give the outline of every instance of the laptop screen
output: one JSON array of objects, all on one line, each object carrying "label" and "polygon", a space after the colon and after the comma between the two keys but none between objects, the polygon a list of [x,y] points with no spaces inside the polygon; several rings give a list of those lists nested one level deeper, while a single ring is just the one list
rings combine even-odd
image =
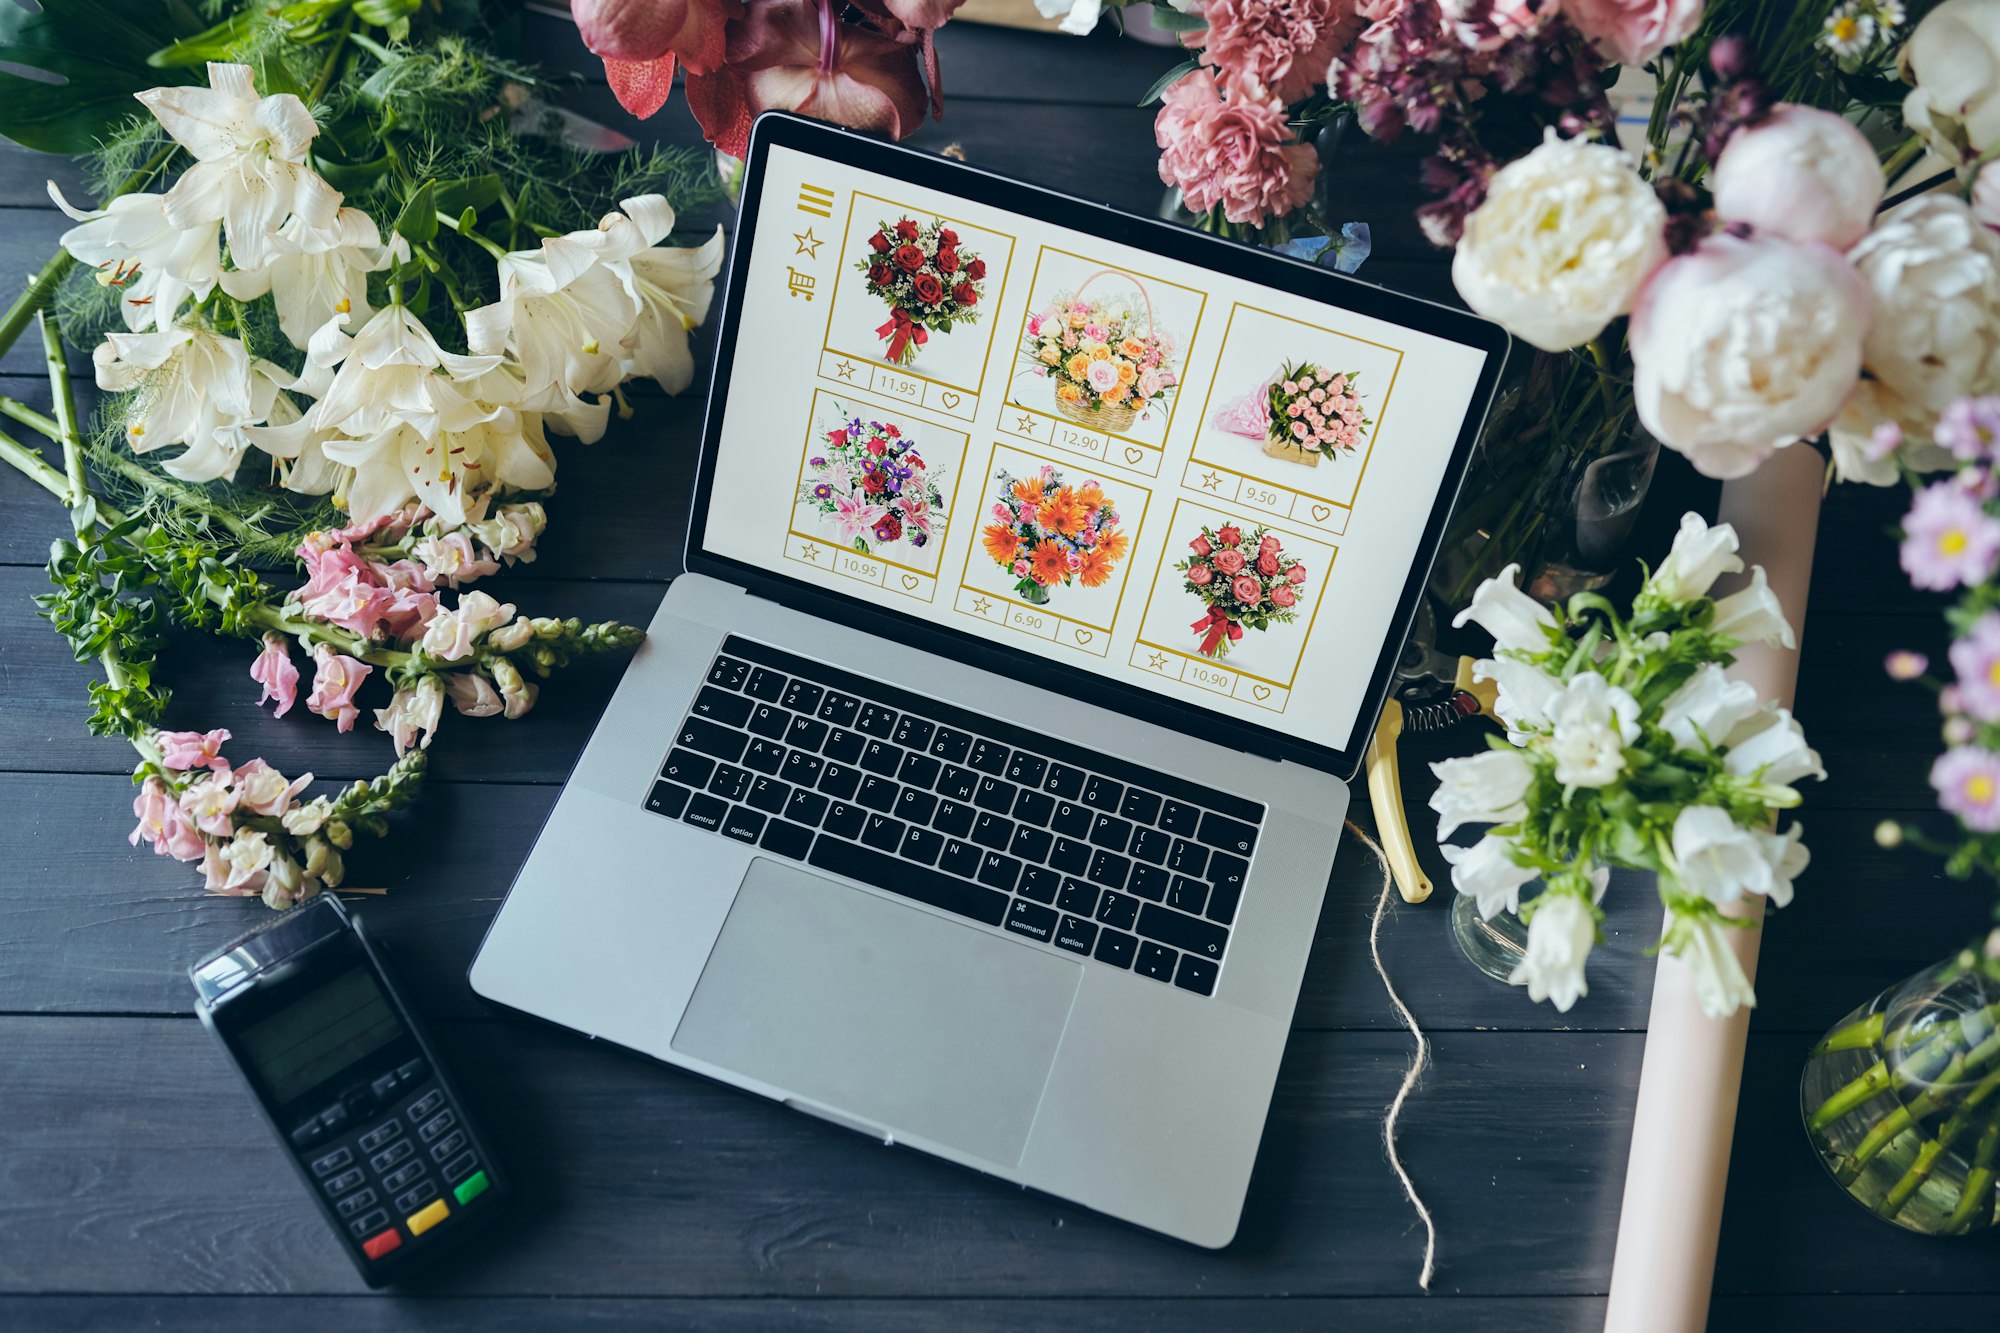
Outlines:
[{"label": "laptop screen", "polygon": [[[1265,282],[1240,275],[1265,263],[1225,246],[1131,244],[1049,219],[1114,214],[985,177],[876,147],[823,156],[772,142],[753,172],[731,285],[734,328],[725,330],[719,427],[713,402],[698,543],[706,552],[877,609],[888,610],[1330,752],[1353,749],[1386,680],[1385,643],[1403,629],[1455,469],[1496,343],[1478,346],[1299,294],[1329,285],[1484,330],[1477,322],[1273,261]],[[1232,272],[1160,251],[1213,255]],[[1124,232],[1143,242],[1165,229],[1137,223]]]}]

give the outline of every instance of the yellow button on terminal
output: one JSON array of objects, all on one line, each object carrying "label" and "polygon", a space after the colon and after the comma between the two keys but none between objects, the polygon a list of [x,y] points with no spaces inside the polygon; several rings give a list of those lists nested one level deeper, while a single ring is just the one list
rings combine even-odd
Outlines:
[{"label": "yellow button on terminal", "polygon": [[413,1236],[422,1234],[444,1220],[450,1214],[446,1202],[441,1197],[406,1219],[406,1227]]}]

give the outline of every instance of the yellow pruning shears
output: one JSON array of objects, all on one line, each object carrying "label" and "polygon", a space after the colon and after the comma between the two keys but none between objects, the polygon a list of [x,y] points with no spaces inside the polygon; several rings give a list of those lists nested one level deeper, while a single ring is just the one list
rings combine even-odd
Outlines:
[{"label": "yellow pruning shears", "polygon": [[[1386,702],[1365,753],[1369,793],[1379,833],[1397,889],[1405,902],[1416,903],[1426,900],[1432,892],[1432,882],[1422,869],[1415,854],[1403,803],[1397,747],[1404,725],[1404,709],[1393,696]],[[1472,675],[1473,658],[1461,657],[1458,661],[1455,680],[1456,700],[1465,715],[1491,715],[1498,688],[1492,680],[1474,682]]]}]

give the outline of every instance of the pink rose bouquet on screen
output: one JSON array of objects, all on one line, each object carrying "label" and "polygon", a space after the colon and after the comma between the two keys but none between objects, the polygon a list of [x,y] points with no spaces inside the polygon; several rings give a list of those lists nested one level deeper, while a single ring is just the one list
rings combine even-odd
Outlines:
[{"label": "pink rose bouquet on screen", "polygon": [[1217,529],[1204,525],[1188,544],[1191,554],[1173,567],[1183,575],[1185,589],[1203,603],[1208,610],[1191,625],[1202,655],[1218,659],[1226,657],[1232,644],[1242,639],[1246,630],[1266,631],[1271,625],[1292,623],[1297,617],[1309,577],[1305,563],[1284,551],[1280,538],[1261,526],[1247,532],[1239,524],[1226,524]]}]

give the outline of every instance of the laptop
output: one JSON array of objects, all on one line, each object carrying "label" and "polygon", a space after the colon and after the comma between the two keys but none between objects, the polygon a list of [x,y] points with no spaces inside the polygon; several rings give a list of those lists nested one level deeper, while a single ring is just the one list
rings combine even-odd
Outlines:
[{"label": "laptop", "polygon": [[1208,1248],[1235,1236],[1359,763],[1508,348],[1496,325],[1265,252],[798,118],[768,113],[755,123],[723,298],[683,575],[674,582],[477,954],[469,979],[481,996],[829,1120]]}]

